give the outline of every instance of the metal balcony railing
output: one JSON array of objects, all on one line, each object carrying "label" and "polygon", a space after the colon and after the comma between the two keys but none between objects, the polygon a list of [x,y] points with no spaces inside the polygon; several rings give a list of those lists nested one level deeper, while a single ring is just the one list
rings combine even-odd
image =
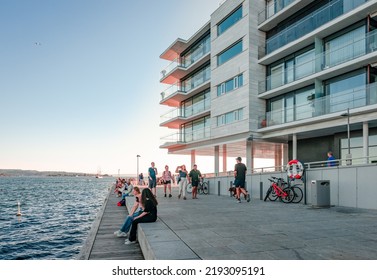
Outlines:
[{"label": "metal balcony railing", "polygon": [[286,7],[297,0],[273,0],[275,1],[270,1],[266,3],[266,8],[262,10],[262,11],[258,13],[258,24],[260,24],[262,23],[279,12]]},{"label": "metal balcony railing", "polygon": [[189,132],[185,132],[181,131],[173,133],[163,137],[160,138],[162,146],[167,146],[177,144],[186,144],[191,142],[196,141],[202,140],[210,138],[210,130],[209,126],[204,128],[196,129],[196,130]]},{"label": "metal balcony railing", "polygon": [[177,118],[188,118],[197,114],[201,113],[210,109],[210,99],[208,98],[196,103],[189,106],[176,108],[171,110],[164,114],[160,116],[160,123],[163,123],[170,120]]}]

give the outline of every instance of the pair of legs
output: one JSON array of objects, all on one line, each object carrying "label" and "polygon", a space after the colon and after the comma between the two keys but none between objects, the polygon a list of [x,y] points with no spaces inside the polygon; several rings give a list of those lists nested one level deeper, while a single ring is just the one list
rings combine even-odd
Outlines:
[{"label": "pair of legs", "polygon": [[250,200],[250,196],[248,192],[245,188],[245,181],[243,180],[235,180],[236,193],[236,197],[239,203],[240,201],[241,203],[240,197],[241,193],[243,193],[247,199],[247,202],[251,201]]},{"label": "pair of legs", "polygon": [[183,177],[179,179],[181,180],[180,181],[178,185],[179,187],[179,191],[178,198],[180,198],[183,194],[183,198],[186,199],[186,194],[187,182],[187,178]]},{"label": "pair of legs", "polygon": [[132,241],[136,241],[137,229],[138,224],[141,223],[149,223],[157,221],[155,220],[157,219],[148,215],[147,215],[140,218],[133,220],[129,237],[129,241],[134,242]]},{"label": "pair of legs", "polygon": [[200,181],[192,181],[192,197],[193,199],[197,199],[197,193],[199,182]]},{"label": "pair of legs", "polygon": [[164,183],[164,193],[166,198],[167,194],[167,188],[169,191],[169,197],[171,197],[171,183],[172,182],[168,181]]},{"label": "pair of legs", "polygon": [[150,188],[153,195],[156,196],[156,187],[157,183],[156,180],[150,179],[149,179],[149,185],[148,187]]}]

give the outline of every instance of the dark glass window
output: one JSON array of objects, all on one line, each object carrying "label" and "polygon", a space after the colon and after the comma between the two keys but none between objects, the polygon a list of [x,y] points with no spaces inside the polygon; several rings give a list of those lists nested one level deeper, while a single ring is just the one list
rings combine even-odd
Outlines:
[{"label": "dark glass window", "polygon": [[217,58],[217,64],[218,66],[224,63],[232,58],[238,54],[242,52],[242,40],[239,41],[232,46],[218,55]]},{"label": "dark glass window", "polygon": [[242,18],[242,5],[238,8],[221,22],[218,25],[218,29],[217,27],[218,33],[218,35],[222,34],[225,31],[232,26]]}]

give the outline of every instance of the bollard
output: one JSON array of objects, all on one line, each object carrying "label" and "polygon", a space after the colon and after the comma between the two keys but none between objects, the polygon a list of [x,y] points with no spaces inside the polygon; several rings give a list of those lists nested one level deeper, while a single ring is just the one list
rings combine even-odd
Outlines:
[{"label": "bollard", "polygon": [[263,200],[263,182],[260,182],[260,200]]},{"label": "bollard", "polygon": [[218,181],[218,196],[220,196],[220,181]]},{"label": "bollard", "polygon": [[[230,181],[230,186],[229,190],[231,190],[231,189],[233,186],[233,181]],[[231,198],[233,196],[233,192],[232,191],[229,191],[230,195]]]},{"label": "bollard", "polygon": [[210,181],[209,180],[207,181],[208,187],[208,196],[210,193]]}]

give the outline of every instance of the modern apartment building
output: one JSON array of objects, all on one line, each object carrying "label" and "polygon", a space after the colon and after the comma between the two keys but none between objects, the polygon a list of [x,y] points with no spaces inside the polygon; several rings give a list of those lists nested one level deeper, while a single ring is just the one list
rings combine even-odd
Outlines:
[{"label": "modern apartment building", "polygon": [[161,58],[172,62],[162,73],[161,83],[167,84],[167,89],[161,93],[160,104],[170,106],[171,110],[161,117],[161,125],[175,130],[168,136],[163,138],[161,148],[166,148],[170,153],[191,155],[191,162],[195,162],[196,156],[209,155],[214,157],[215,168],[214,173],[231,170],[233,166],[227,168],[227,158],[243,156],[250,171],[254,166],[255,159],[265,158],[273,160],[273,165],[284,165],[290,159],[296,158],[306,162],[325,160],[327,151],[332,150],[336,158],[347,158],[349,153],[355,158],[377,155],[377,0],[232,0],[227,0],[211,16],[209,21],[188,40],[178,39],[161,54]]}]

